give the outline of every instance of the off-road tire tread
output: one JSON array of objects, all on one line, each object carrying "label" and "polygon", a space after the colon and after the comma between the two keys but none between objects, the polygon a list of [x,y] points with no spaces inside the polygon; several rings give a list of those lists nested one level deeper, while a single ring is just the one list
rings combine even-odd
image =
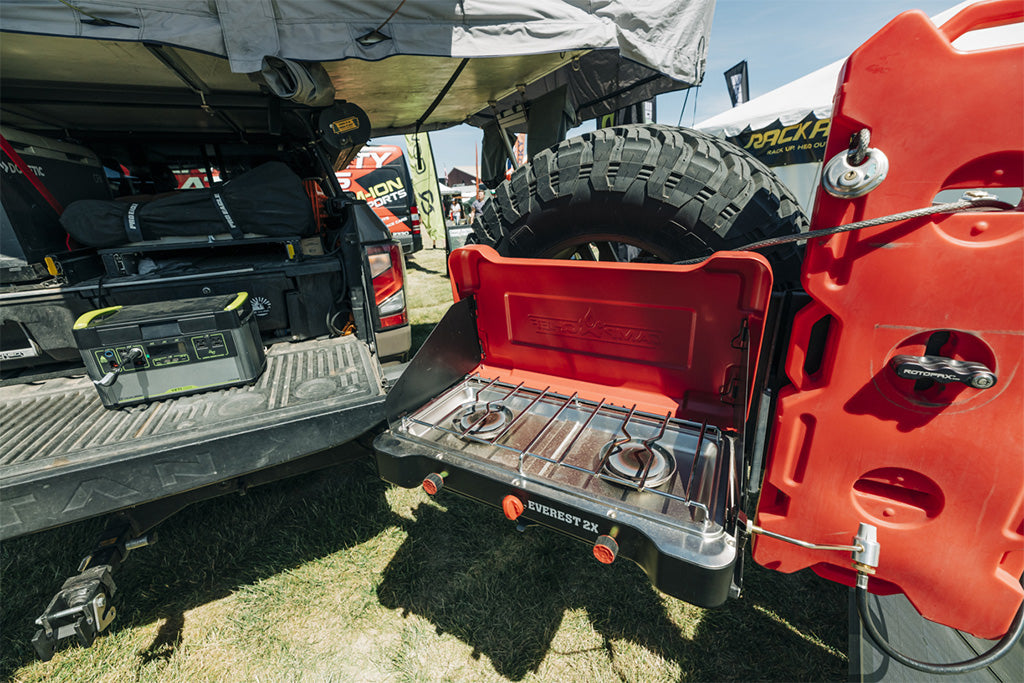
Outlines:
[{"label": "off-road tire tread", "polygon": [[[473,225],[478,242],[494,246],[502,255],[531,257],[548,254],[561,242],[596,233],[655,247],[664,260],[682,260],[740,246],[763,239],[806,231],[809,224],[796,199],[767,166],[733,144],[691,129],[648,124],[613,127],[582,134],[540,153],[499,186]],[[799,282],[801,250],[792,243],[762,251],[772,263],[777,285],[789,285]]]}]

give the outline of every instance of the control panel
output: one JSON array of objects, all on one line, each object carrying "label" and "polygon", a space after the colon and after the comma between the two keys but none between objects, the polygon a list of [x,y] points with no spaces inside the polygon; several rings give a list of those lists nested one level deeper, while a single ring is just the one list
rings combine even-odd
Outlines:
[{"label": "control panel", "polygon": [[[139,369],[157,368],[235,356],[236,352],[230,335],[219,332],[209,333],[150,340],[132,344],[93,349],[93,354],[97,364],[104,372],[120,369],[121,372],[129,372]],[[142,355],[129,360],[130,351],[136,348],[141,349]]]}]

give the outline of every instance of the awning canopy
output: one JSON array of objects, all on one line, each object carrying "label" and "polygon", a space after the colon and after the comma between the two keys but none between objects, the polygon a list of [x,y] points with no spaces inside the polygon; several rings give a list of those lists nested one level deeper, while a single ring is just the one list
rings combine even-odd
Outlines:
[{"label": "awning canopy", "polygon": [[500,111],[567,84],[572,109],[587,116],[701,82],[714,0],[627,2],[619,0],[514,0],[500,3],[397,0],[390,5],[342,0],[184,0],[161,4],[110,0],[62,3],[55,0],[4,0],[0,70],[4,85],[4,121],[70,129],[108,125],[113,111],[122,126],[136,130],[151,127],[245,132],[273,128],[267,116],[268,79],[254,75],[275,59],[309,66],[313,82],[325,73],[336,99],[354,102],[368,113],[376,135],[436,129],[467,122],[482,124],[492,113],[492,101]]}]

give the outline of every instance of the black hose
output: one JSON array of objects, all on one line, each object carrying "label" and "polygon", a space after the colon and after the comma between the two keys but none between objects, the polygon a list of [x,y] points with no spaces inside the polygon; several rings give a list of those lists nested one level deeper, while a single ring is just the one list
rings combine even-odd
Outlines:
[{"label": "black hose", "polygon": [[856,592],[856,599],[858,614],[871,640],[892,659],[910,668],[927,673],[945,675],[966,673],[985,668],[1009,652],[1024,631],[1024,602],[1019,608],[1011,624],[1008,632],[988,651],[970,659],[953,663],[930,663],[911,658],[895,650],[878,631],[871,617],[867,600],[868,593],[866,587],[866,576],[858,577]]}]

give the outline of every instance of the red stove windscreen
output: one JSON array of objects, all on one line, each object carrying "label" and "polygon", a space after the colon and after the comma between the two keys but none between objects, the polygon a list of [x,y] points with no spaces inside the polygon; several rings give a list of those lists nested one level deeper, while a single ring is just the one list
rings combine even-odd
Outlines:
[{"label": "red stove windscreen", "polygon": [[[878,594],[903,592],[925,618],[990,639],[1004,635],[1021,602],[1024,550],[1024,297],[1020,296],[1024,259],[1024,213],[982,210],[893,223],[808,242],[803,283],[814,301],[795,320],[786,371],[794,385],[780,395],[777,423],[758,512],[758,523],[769,531],[817,543],[849,543],[861,521],[877,526],[880,562],[868,590]],[[937,30],[921,11],[898,16],[851,56],[838,92],[826,160],[844,154],[853,132],[870,129],[870,146],[889,157],[888,177],[862,197],[844,200],[819,191],[812,228],[822,228],[929,206],[941,190],[1024,186],[1024,45],[963,53],[949,43],[967,30],[1021,20],[1020,2],[974,4]],[[809,550],[760,536],[752,549],[757,563],[786,573],[809,567],[820,575],[849,584],[854,579],[849,552]],[[986,103],[982,121],[972,103]]]},{"label": "red stove windscreen", "polygon": [[454,251],[449,263],[456,299],[475,296],[478,332],[484,359],[478,373],[518,385],[519,381],[595,400],[604,399],[627,408],[634,404],[643,410],[711,423],[723,428],[741,428],[764,326],[764,318],[772,283],[770,267],[762,256],[750,253],[723,252],[698,265],[629,264],[501,258],[490,247],[474,246]]}]

